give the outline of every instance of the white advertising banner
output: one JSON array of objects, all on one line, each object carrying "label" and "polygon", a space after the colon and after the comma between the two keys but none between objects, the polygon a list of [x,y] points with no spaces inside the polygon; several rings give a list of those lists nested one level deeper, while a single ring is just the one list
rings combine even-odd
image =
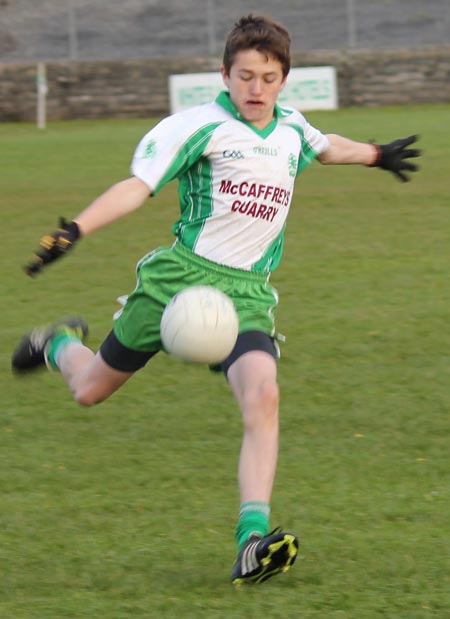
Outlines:
[{"label": "white advertising banner", "polygon": [[[278,104],[291,106],[301,111],[332,109],[338,109],[338,98],[336,74],[336,67],[328,66],[318,67],[294,68],[290,72],[285,86],[278,100]],[[220,91],[225,89],[221,74],[217,72],[210,73],[178,74],[169,76],[169,90],[171,113],[181,111],[197,105],[212,101]]]}]

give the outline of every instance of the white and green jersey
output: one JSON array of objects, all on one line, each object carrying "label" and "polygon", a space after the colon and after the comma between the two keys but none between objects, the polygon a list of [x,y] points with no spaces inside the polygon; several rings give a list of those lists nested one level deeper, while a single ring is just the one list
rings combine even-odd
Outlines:
[{"label": "white and green jersey", "polygon": [[215,101],[168,117],[159,123],[143,137],[135,152],[131,168],[132,174],[147,184],[154,195],[169,181],[178,178],[181,215],[174,228],[177,241],[204,258],[228,266],[251,271],[270,272],[278,265],[282,253],[285,225],[292,198],[295,178],[314,158],[329,147],[328,139],[319,131],[311,126],[296,109],[276,106],[274,120],[262,131],[242,119],[226,91],[222,92]]}]

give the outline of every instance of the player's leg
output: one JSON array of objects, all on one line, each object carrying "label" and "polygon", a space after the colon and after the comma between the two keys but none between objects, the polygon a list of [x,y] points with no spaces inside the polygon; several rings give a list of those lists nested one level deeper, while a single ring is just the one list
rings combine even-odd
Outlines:
[{"label": "player's leg", "polygon": [[112,329],[101,345],[99,350],[96,354],[80,341],[68,341],[60,343],[58,349],[58,342],[54,342],[53,347],[50,348],[49,357],[55,367],[59,369],[75,400],[83,406],[92,406],[104,400],[121,387],[137,370],[141,369],[156,352],[143,352],[129,348],[120,342]]},{"label": "player's leg", "polygon": [[[97,355],[83,343],[89,328],[80,318],[71,318],[46,327],[37,328],[23,338],[13,355],[12,366],[17,371],[23,373],[43,365],[59,369],[75,400],[86,407],[102,401],[117,390],[161,348],[160,333],[160,319],[168,299],[179,290],[179,265],[173,257],[171,248],[161,248],[147,255],[138,265],[138,282],[133,292],[128,296],[120,297],[123,306],[114,316],[114,328],[102,344]],[[160,290],[160,281],[166,282],[164,291]],[[145,271],[144,277],[140,278],[141,270]]]},{"label": "player's leg", "polygon": [[276,470],[278,450],[278,423],[279,391],[277,381],[277,351],[271,338],[263,333],[251,332],[240,335],[234,353],[235,359],[229,360],[229,367],[225,368],[230,386],[242,411],[243,423],[243,437],[239,465],[239,480],[241,503],[239,518],[236,531],[239,552],[232,574],[232,581],[237,584],[261,582],[277,573],[288,570],[297,556],[298,542],[294,535],[279,531],[269,532],[270,499]]},{"label": "player's leg", "polygon": [[155,354],[129,349],[119,342],[113,331],[107,336],[97,355],[83,343],[89,331],[86,324],[81,318],[68,318],[50,326],[34,328],[28,335],[23,337],[13,354],[12,366],[15,371],[23,374],[46,365],[50,368],[58,369],[76,401],[85,406],[91,406],[104,400],[118,389]]},{"label": "player's leg", "polygon": [[254,350],[246,353],[237,359],[230,368],[227,375],[230,386],[236,398],[242,412],[243,420],[243,439],[241,449],[239,468],[239,479],[241,502],[257,501],[266,503],[270,502],[278,455],[278,414],[279,392],[276,378],[277,372],[277,365],[275,359],[268,353],[258,350]]},{"label": "player's leg", "polygon": [[92,406],[106,399],[123,385],[134,373],[121,371],[113,368],[105,362],[100,351],[95,354],[92,350],[85,346],[80,342],[72,341],[62,347],[57,357],[56,364],[74,399],[82,406]]}]

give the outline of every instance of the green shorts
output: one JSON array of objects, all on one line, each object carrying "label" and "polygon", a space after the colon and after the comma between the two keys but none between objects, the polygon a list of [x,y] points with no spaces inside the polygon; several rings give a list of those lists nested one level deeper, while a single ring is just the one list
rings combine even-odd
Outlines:
[{"label": "green shorts", "polygon": [[114,333],[119,342],[128,348],[137,351],[154,353],[162,349],[160,333],[160,322],[165,306],[176,293],[187,287],[197,285],[208,285],[216,287],[228,295],[234,302],[239,318],[239,332],[260,331],[270,336],[275,334],[274,312],[278,301],[277,291],[268,282],[268,274],[245,271],[221,265],[198,256],[179,243],[169,247],[160,247],[142,258],[137,265],[137,284],[135,289],[126,299],[125,305],[115,316]]}]

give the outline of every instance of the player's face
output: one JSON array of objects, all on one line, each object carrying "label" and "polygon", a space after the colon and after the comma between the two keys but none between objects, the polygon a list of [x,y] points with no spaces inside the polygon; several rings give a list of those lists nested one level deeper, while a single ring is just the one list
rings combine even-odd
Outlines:
[{"label": "player's face", "polygon": [[228,75],[222,66],[222,74],[224,82],[229,90],[231,99],[244,120],[251,123],[260,129],[264,129],[273,119],[273,113],[276,100],[284,85],[286,80],[283,76],[281,63],[277,60],[255,50],[251,49],[238,52]]}]

